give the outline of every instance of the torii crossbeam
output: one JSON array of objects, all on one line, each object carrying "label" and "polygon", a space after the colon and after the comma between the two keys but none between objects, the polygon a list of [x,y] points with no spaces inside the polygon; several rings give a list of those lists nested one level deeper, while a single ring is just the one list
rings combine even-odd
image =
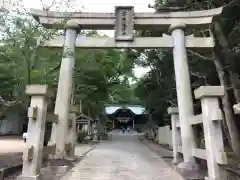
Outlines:
[{"label": "torii crossbeam", "polygon": [[[120,6],[121,9],[127,9],[132,12],[134,21],[134,30],[153,29],[164,29],[162,28],[168,29],[171,24],[175,24],[176,22],[180,22],[186,24],[186,26],[190,28],[203,27],[208,27],[208,25],[212,23],[214,17],[219,16],[222,12],[222,7],[214,9],[197,11],[183,12],[166,12],[158,13],[160,12],[154,13],[133,13],[133,7],[129,6]],[[66,18],[71,20],[76,24],[78,24],[81,29],[86,29],[107,30],[114,29],[116,25],[116,13],[111,13],[79,12],[47,12],[40,10],[35,9],[31,9],[31,13],[35,19],[48,28],[64,28],[64,22],[66,22]]]},{"label": "torii crossbeam", "polygon": [[[149,49],[154,48],[173,48],[174,46],[173,38],[172,37],[167,35],[163,35],[163,37],[138,37],[134,38],[134,41],[116,41],[115,38],[103,37],[92,37],[78,36],[76,39],[76,47],[79,48],[93,49],[96,48],[100,49],[101,48],[145,48]],[[187,48],[196,49],[205,49],[213,48],[214,46],[214,42],[212,37],[206,37],[206,38],[190,36],[186,36],[186,46]],[[42,46],[59,48],[64,46],[64,36],[63,36],[52,39],[46,42]]]}]

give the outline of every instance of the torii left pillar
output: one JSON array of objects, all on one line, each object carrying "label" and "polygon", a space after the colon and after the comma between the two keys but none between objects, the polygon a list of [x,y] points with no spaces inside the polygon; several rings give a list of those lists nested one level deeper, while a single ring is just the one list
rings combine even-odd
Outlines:
[{"label": "torii left pillar", "polygon": [[186,48],[185,30],[186,26],[184,23],[178,22],[176,24],[172,24],[169,30],[171,32],[174,44],[173,52],[174,60],[174,66],[176,83],[176,87],[178,104],[180,123],[181,130],[182,148],[184,162],[177,166],[183,169],[197,169],[196,163],[194,158],[192,154],[192,148],[196,147],[193,130],[189,122],[190,118],[194,115],[193,104],[193,100],[192,96],[190,78],[188,64]]},{"label": "torii left pillar", "polygon": [[54,136],[56,137],[56,153],[55,158],[60,159],[62,159],[67,156],[67,153],[65,147],[66,142],[67,144],[68,128],[68,121],[70,106],[70,102],[72,90],[73,76],[73,72],[75,64],[75,51],[76,39],[78,32],[78,25],[71,21],[66,22],[65,30],[66,28],[65,35],[65,40],[64,44],[63,55],[61,65],[59,79],[57,95],[56,101],[55,112],[58,116],[58,124],[55,124],[55,132],[56,132]]}]

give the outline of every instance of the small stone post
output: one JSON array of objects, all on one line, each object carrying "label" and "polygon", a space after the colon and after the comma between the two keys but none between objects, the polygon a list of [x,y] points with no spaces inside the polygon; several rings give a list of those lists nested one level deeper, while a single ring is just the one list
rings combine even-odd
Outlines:
[{"label": "small stone post", "polygon": [[31,101],[30,106],[28,110],[28,118],[29,118],[27,134],[28,134],[26,145],[23,152],[23,162],[22,175],[18,176],[18,180],[39,180],[40,178],[40,172],[42,163],[43,147],[44,135],[45,129],[45,125],[47,113],[47,102],[46,98],[49,94],[47,85],[30,85],[26,87],[26,94],[30,96],[31,96]]},{"label": "small stone post", "polygon": [[179,121],[178,108],[176,107],[169,107],[168,110],[168,114],[172,115],[171,116],[172,133],[172,138],[173,154],[173,164],[175,164],[179,163],[181,159],[180,158],[178,150],[178,148],[181,144],[181,132],[179,127],[177,127],[177,123],[179,123]]},{"label": "small stone post", "polygon": [[93,141],[98,141],[98,136],[97,123],[97,119],[94,123],[93,130]]},{"label": "small stone post", "polygon": [[70,20],[66,24],[65,40],[64,45],[63,56],[60,71],[58,87],[57,94],[55,110],[55,114],[57,114],[59,119],[58,120],[59,123],[54,125],[53,129],[56,128],[56,157],[54,158],[60,159],[64,158],[67,155],[65,145],[66,140],[68,133],[68,121],[70,105],[70,101],[72,92],[72,84],[73,72],[75,64],[75,47],[78,28],[79,28],[77,24],[76,24]]},{"label": "small stone post", "polygon": [[65,146],[68,158],[69,157],[73,157],[75,152],[76,136],[76,118],[77,108],[73,106],[74,107],[71,107],[69,115],[68,134],[68,140],[66,145]]},{"label": "small stone post", "polygon": [[188,64],[186,48],[185,37],[185,31],[186,25],[180,22],[176,22],[176,24],[172,24],[169,30],[172,35],[174,46],[173,50],[174,62],[174,66],[176,82],[176,86],[178,105],[181,132],[182,146],[182,150],[184,162],[179,167],[183,169],[187,169],[192,170],[193,168],[197,168],[195,160],[192,154],[192,149],[196,146],[193,129],[191,125],[188,121],[189,121],[189,117],[193,116],[194,112],[193,111],[193,101],[191,89],[190,78]]},{"label": "small stone post", "polygon": [[91,135],[93,135],[94,125],[94,119],[91,124]]},{"label": "small stone post", "polygon": [[88,134],[89,135],[91,135],[91,121],[89,117],[88,119],[88,124],[87,126],[88,130],[87,128]]},{"label": "small stone post", "polygon": [[224,95],[224,88],[220,86],[202,86],[195,90],[195,98],[197,99],[201,99],[202,115],[204,134],[206,150],[207,161],[208,171],[208,177],[205,179],[214,180],[223,180],[227,179],[221,174],[221,172],[225,172],[220,168],[219,164],[227,164],[227,160],[226,155],[224,152],[224,146],[223,142],[221,122],[223,118],[222,113],[219,106],[218,97],[220,97]]},{"label": "small stone post", "polygon": [[113,130],[115,127],[115,120],[111,121],[113,122],[112,125]]}]

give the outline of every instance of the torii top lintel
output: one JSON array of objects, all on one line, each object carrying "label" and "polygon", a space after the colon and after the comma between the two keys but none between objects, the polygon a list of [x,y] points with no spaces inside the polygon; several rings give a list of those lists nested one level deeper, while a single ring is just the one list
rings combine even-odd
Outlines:
[{"label": "torii top lintel", "polygon": [[[174,12],[140,13],[133,13],[134,23],[134,29],[137,30],[148,29],[155,28],[153,29],[162,28],[160,29],[168,28],[172,24],[179,22],[186,24],[189,27],[206,27],[211,24],[214,18],[220,16],[223,10],[223,7],[213,9],[200,11],[178,12]],[[48,11],[48,12],[41,10],[35,9],[31,9],[32,16],[44,26],[48,28],[64,28],[64,22],[66,22],[66,18],[71,19],[74,23],[79,25],[79,28],[84,29],[109,30],[115,29],[116,13],[105,13],[83,12],[58,12]],[[119,6],[115,8],[123,8],[125,6]]]}]

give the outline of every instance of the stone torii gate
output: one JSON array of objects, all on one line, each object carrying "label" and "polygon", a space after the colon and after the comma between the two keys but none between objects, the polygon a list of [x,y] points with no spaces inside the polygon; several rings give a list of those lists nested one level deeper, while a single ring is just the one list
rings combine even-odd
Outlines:
[{"label": "stone torii gate", "polygon": [[[221,15],[223,8],[218,8],[209,10],[185,12],[171,12],[149,13],[134,13],[134,7],[130,6],[120,6],[115,8],[115,13],[102,13],[80,12],[74,13],[52,12],[47,12],[40,10],[32,9],[31,12],[34,18],[46,28],[51,28],[66,29],[65,37],[59,37],[50,41],[46,42],[44,46],[53,47],[63,47],[64,54],[61,65],[55,111],[59,118],[59,123],[57,126],[56,154],[60,158],[64,157],[64,150],[65,138],[67,135],[67,125],[70,96],[72,88],[72,77],[75,60],[74,54],[75,47],[80,48],[173,48],[174,64],[179,112],[182,144],[182,151],[184,159],[184,166],[191,164],[194,160],[191,149],[195,146],[193,138],[194,138],[191,126],[188,122],[193,113],[193,103],[191,90],[186,48],[209,49],[214,47],[214,42],[213,37],[194,37],[194,35],[185,36],[185,31],[189,34],[193,34],[193,29],[200,29],[208,28],[213,21],[215,17]],[[101,37],[77,38],[78,32],[84,29],[109,30],[115,29],[115,38]],[[134,37],[134,30],[158,30],[166,34],[159,34],[159,37]],[[168,32],[172,36],[166,35]]]}]

